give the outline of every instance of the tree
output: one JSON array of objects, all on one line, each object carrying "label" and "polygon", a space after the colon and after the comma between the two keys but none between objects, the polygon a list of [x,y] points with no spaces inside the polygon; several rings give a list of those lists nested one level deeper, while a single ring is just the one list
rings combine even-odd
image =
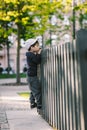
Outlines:
[{"label": "tree", "polygon": [[[6,21],[0,20],[0,26],[1,24],[0,31],[0,48],[2,49],[4,44],[4,46],[7,46],[7,59],[8,63],[7,61],[8,65],[8,68],[10,67],[9,58],[9,48],[11,43],[10,42],[9,40],[8,42],[8,37],[11,33],[11,29],[9,25],[8,26],[9,22],[10,21]],[[9,70],[8,70],[8,74],[9,74]]]},{"label": "tree", "polygon": [[[55,11],[60,6],[60,2],[57,2],[55,1],[51,3],[49,0],[43,0],[45,1],[41,0],[42,1],[34,0],[12,0],[14,1],[10,0],[2,0],[1,4],[0,2],[0,8],[3,10],[0,10],[0,19],[4,21],[9,21],[15,23],[15,24],[17,27],[17,29],[14,29],[13,32],[17,34],[18,45],[17,48],[17,83],[20,83],[20,78],[19,74],[20,70],[20,41],[21,37],[24,37],[26,39],[33,36],[37,36],[39,34],[43,34],[45,30],[49,27],[48,20],[49,14]],[[38,22],[37,23],[36,18],[38,18],[40,22]],[[25,34],[21,31],[24,29],[25,29]],[[48,9],[51,8],[51,10]]]},{"label": "tree", "polygon": [[[28,23],[30,20],[28,13],[30,11],[25,10],[25,8],[29,7],[27,6],[30,2],[22,0],[13,0],[15,1],[7,0],[3,0],[5,1],[1,2],[1,7],[2,9],[0,13],[0,19],[3,21],[9,21],[15,23],[15,24],[17,27],[17,29],[14,29],[13,27],[13,32],[17,34],[18,45],[17,46],[17,83],[20,83],[20,75],[19,77],[20,69],[20,44],[21,32],[23,24],[24,23],[27,21]],[[25,18],[25,22],[24,20]]]}]

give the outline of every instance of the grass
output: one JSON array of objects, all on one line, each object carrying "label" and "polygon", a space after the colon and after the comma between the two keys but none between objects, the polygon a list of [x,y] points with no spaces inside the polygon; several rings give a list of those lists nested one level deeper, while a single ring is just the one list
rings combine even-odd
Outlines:
[{"label": "grass", "polygon": [[[0,79],[12,78],[16,78],[16,74],[0,74]],[[25,73],[21,73],[20,76],[22,78],[26,78],[26,74]]]},{"label": "grass", "polygon": [[27,99],[29,98],[30,93],[28,92],[21,92],[17,94],[19,94],[19,95]]}]

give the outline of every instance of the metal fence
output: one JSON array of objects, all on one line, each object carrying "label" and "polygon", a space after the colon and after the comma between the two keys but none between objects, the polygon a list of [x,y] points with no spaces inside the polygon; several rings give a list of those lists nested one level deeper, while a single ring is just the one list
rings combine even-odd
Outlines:
[{"label": "metal fence", "polygon": [[56,46],[49,48],[43,50],[42,55],[41,74],[42,93],[43,112],[43,116],[46,121],[52,126],[58,130],[85,130],[84,121],[83,108],[82,89],[81,77],[80,73],[79,56],[79,51],[76,43],[67,43],[65,44],[60,44],[57,46]]}]

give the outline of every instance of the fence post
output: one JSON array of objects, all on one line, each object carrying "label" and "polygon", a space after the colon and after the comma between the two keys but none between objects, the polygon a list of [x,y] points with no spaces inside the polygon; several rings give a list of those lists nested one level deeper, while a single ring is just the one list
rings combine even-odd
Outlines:
[{"label": "fence post", "polygon": [[83,29],[80,29],[77,33],[77,37],[76,44],[78,45],[80,60],[80,70],[81,80],[82,86],[82,90],[83,100],[82,98],[83,102],[83,110],[84,116],[85,126],[85,130],[87,130],[87,30]]}]

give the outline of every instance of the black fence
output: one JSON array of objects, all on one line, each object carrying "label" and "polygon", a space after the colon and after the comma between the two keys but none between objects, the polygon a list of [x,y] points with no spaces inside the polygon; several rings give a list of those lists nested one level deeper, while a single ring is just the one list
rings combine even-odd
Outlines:
[{"label": "black fence", "polygon": [[[84,115],[86,114],[87,109],[83,109],[86,107],[83,107],[83,98],[84,98],[86,105],[87,103],[87,99],[85,98],[87,94],[83,97],[83,83],[84,81],[84,85],[86,79],[83,81],[82,76],[84,76],[81,71],[84,70],[84,65],[82,68],[81,66],[81,62],[80,57],[81,59],[80,52],[79,54],[80,49],[79,45],[75,43],[68,43],[64,44],[60,44],[57,46],[56,46],[49,48],[43,50],[42,55],[41,74],[42,93],[43,111],[43,115],[42,115],[47,122],[52,126],[58,130],[87,130],[87,126],[85,129],[86,115],[84,120]],[[87,69],[85,70],[87,74]]]}]

